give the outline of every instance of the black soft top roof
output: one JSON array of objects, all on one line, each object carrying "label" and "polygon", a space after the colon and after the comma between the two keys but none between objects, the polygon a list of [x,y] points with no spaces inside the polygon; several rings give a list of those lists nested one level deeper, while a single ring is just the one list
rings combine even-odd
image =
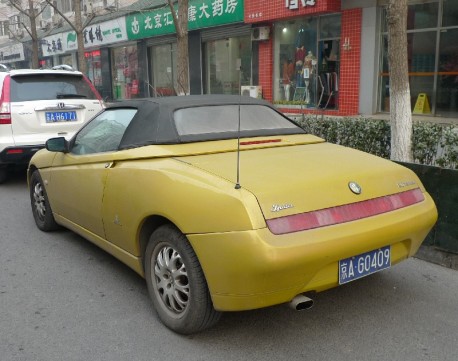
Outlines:
[{"label": "black soft top roof", "polygon": [[[179,109],[186,108],[207,106],[230,105],[264,105],[278,112],[271,104],[263,100],[245,96],[227,95],[192,95],[190,96],[181,96],[127,100],[112,104],[106,109],[123,108],[136,108],[137,112],[126,130],[120,145],[119,149],[123,149],[136,147],[153,144],[174,144],[183,143],[188,141],[181,139],[177,131],[173,117],[174,112]],[[203,141],[211,139],[196,139],[194,141]],[[295,133],[303,132],[301,128]]]}]

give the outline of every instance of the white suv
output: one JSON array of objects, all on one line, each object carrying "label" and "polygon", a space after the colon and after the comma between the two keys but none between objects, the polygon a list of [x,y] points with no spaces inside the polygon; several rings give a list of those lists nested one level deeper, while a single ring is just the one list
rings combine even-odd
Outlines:
[{"label": "white suv", "polygon": [[0,184],[6,179],[9,169],[16,165],[26,165],[35,152],[44,147],[45,141],[52,137],[62,136],[69,138],[87,121],[103,109],[104,105],[102,99],[90,81],[81,72],[61,70],[13,70],[0,73]]}]

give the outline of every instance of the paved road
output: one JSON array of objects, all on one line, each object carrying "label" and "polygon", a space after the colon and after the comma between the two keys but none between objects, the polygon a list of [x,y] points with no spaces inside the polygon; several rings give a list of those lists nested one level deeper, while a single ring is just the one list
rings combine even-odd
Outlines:
[{"label": "paved road", "polygon": [[410,260],[391,269],[345,286],[316,295],[314,308],[298,313],[283,306],[249,312],[225,314],[217,326],[207,332],[189,337],[178,336],[163,327],[152,310],[144,282],[132,271],[88,242],[68,231],[45,234],[36,229],[31,215],[24,174],[19,174],[8,183],[0,186],[0,360],[60,361],[175,360],[353,360],[370,361],[374,360],[457,361],[458,354],[458,272],[416,259]]}]

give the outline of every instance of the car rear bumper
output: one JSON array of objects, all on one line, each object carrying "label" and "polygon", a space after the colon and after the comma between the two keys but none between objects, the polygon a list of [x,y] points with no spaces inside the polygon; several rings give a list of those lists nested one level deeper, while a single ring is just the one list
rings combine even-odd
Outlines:
[{"label": "car rear bumper", "polygon": [[19,146],[7,147],[3,149],[0,153],[0,165],[17,164],[27,164],[30,160],[33,155],[40,149],[44,148],[44,145],[34,145],[32,146]]},{"label": "car rear bumper", "polygon": [[214,234],[187,235],[196,252],[205,274],[215,308],[221,311],[236,311],[260,308],[291,301],[296,295],[307,292],[318,292],[338,286],[338,264],[340,260],[389,245],[391,246],[391,264],[393,265],[415,254],[437,219],[437,213],[434,203],[429,195],[425,193],[425,201],[412,206],[374,217],[338,225],[277,236],[273,235],[268,229]]}]

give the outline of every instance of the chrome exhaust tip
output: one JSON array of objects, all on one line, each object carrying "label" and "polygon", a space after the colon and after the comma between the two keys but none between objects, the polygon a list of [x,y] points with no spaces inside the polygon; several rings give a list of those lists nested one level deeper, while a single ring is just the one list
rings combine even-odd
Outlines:
[{"label": "chrome exhaust tip", "polygon": [[314,301],[308,297],[307,297],[303,295],[296,295],[298,296],[294,297],[292,301],[290,301],[289,306],[293,309],[297,311],[301,311],[309,309],[313,306]]}]

